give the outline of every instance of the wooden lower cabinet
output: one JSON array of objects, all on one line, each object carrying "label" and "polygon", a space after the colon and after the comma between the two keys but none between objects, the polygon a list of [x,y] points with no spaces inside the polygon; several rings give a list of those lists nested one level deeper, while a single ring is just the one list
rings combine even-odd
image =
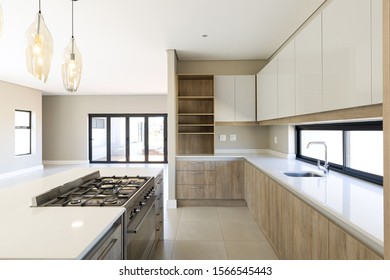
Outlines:
[{"label": "wooden lower cabinet", "polygon": [[180,206],[207,206],[245,206],[245,160],[214,161],[198,161],[178,160],[176,166],[176,197]]},{"label": "wooden lower cabinet", "polygon": [[308,260],[312,259],[321,260],[328,259],[328,219],[323,216],[296,197],[293,197],[292,209],[293,231],[292,241],[293,247],[293,259]]},{"label": "wooden lower cabinet", "polygon": [[215,163],[216,183],[216,199],[244,199],[245,183],[245,161],[241,160],[235,160],[233,161],[219,161]]},{"label": "wooden lower cabinet", "polygon": [[329,221],[329,259],[340,260],[381,260],[382,258],[369,249],[347,233],[333,223]]},{"label": "wooden lower cabinet", "polygon": [[315,260],[338,259],[382,259],[358,241],[337,226],[328,219],[299,198],[294,195],[285,188],[249,163],[246,163],[245,168],[246,175],[244,196],[247,201],[248,208],[263,231],[274,250],[280,259],[291,260]]}]

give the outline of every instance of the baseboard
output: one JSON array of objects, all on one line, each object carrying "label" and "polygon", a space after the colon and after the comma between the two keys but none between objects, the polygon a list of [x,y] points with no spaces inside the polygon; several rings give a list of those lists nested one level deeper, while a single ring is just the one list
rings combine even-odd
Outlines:
[{"label": "baseboard", "polygon": [[177,201],[177,205],[180,207],[197,206],[208,206],[227,207],[246,207],[247,205],[246,201],[243,199],[181,199]]},{"label": "baseboard", "polygon": [[89,163],[89,161],[81,160],[65,160],[60,161],[54,160],[46,160],[42,162],[44,163],[42,164],[47,165],[88,165]]},{"label": "baseboard", "polygon": [[42,165],[38,165],[33,167],[22,169],[21,169],[9,172],[0,174],[0,180],[16,176],[24,175],[27,173],[33,172],[41,170],[43,170],[44,166]]}]

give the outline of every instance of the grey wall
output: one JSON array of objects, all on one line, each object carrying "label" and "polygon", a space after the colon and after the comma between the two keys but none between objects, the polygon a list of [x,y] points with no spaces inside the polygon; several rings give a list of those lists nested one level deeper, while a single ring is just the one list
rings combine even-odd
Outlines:
[{"label": "grey wall", "polygon": [[[1,100],[0,105],[0,133],[1,137],[0,142],[0,174],[5,173],[13,172],[24,169],[40,166],[42,165],[42,94],[40,91],[9,83],[0,81],[0,96]],[[15,146],[15,111],[16,109],[32,111],[32,154],[23,156],[14,156]]]},{"label": "grey wall", "polygon": [[69,95],[65,96],[43,96],[43,161],[88,161],[88,114],[93,113],[167,113],[167,95],[143,95],[135,96],[131,95],[103,96],[86,96]]},{"label": "grey wall", "polygon": [[[295,135],[294,126],[284,125],[280,125],[282,126],[270,126],[269,129],[269,149],[279,152],[287,154],[295,154]],[[275,136],[277,139],[276,144],[275,142]]]},{"label": "grey wall", "polygon": [[[268,127],[237,126],[215,126],[215,149],[268,149],[268,145],[269,137]],[[226,141],[220,141],[219,137],[221,134],[226,135]],[[230,141],[230,135],[236,135],[236,141]]]}]

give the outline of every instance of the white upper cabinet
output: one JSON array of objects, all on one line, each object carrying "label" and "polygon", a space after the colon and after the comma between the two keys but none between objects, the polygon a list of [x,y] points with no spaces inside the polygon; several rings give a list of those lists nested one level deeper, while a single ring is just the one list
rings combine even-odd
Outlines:
[{"label": "white upper cabinet", "polygon": [[215,121],[226,122],[232,122],[255,121],[256,114],[255,113],[255,75],[239,75],[235,76],[231,75],[224,76],[218,76],[214,76],[215,98]]},{"label": "white upper cabinet", "polygon": [[256,104],[255,99],[256,95],[255,82],[255,75],[241,75],[239,76],[235,76],[235,121],[241,122],[242,121],[256,121]]},{"label": "white upper cabinet", "polygon": [[214,97],[215,121],[234,121],[235,117],[235,106],[234,102],[235,98],[235,80],[234,76],[214,76]]},{"label": "white upper cabinet", "polygon": [[372,104],[383,103],[383,22],[382,7],[383,1],[379,0],[371,0],[372,10],[372,29],[371,33],[372,35]]},{"label": "white upper cabinet", "polygon": [[318,112],[322,112],[322,47],[321,24],[321,14],[315,18],[299,33],[295,39],[295,51],[296,73],[296,114],[298,115]]},{"label": "white upper cabinet", "polygon": [[257,121],[273,119],[278,117],[278,95],[277,97],[278,92],[277,71],[277,59],[272,59],[257,75]]},{"label": "white upper cabinet", "polygon": [[295,52],[294,41],[292,41],[287,45],[285,46],[277,56],[277,76],[278,104],[278,118],[294,116],[296,112],[295,103],[296,103],[295,86]]},{"label": "white upper cabinet", "polygon": [[366,105],[371,104],[371,5],[370,0],[338,0],[333,2],[322,12],[323,22],[323,111]]}]

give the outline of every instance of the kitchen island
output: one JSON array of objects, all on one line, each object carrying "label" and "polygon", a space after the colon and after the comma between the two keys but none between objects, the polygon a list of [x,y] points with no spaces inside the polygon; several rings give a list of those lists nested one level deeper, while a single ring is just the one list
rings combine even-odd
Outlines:
[{"label": "kitchen island", "polygon": [[0,259],[83,259],[122,215],[126,209],[122,207],[32,207],[32,197],[41,194],[58,186],[99,170],[102,176],[116,175],[121,176],[125,175],[156,176],[161,172],[162,168],[147,168],[129,167],[107,168],[103,167],[95,168],[82,167],[73,169],[49,176],[36,179],[13,186],[4,187],[0,188],[0,221],[1,225],[0,238]]}]

